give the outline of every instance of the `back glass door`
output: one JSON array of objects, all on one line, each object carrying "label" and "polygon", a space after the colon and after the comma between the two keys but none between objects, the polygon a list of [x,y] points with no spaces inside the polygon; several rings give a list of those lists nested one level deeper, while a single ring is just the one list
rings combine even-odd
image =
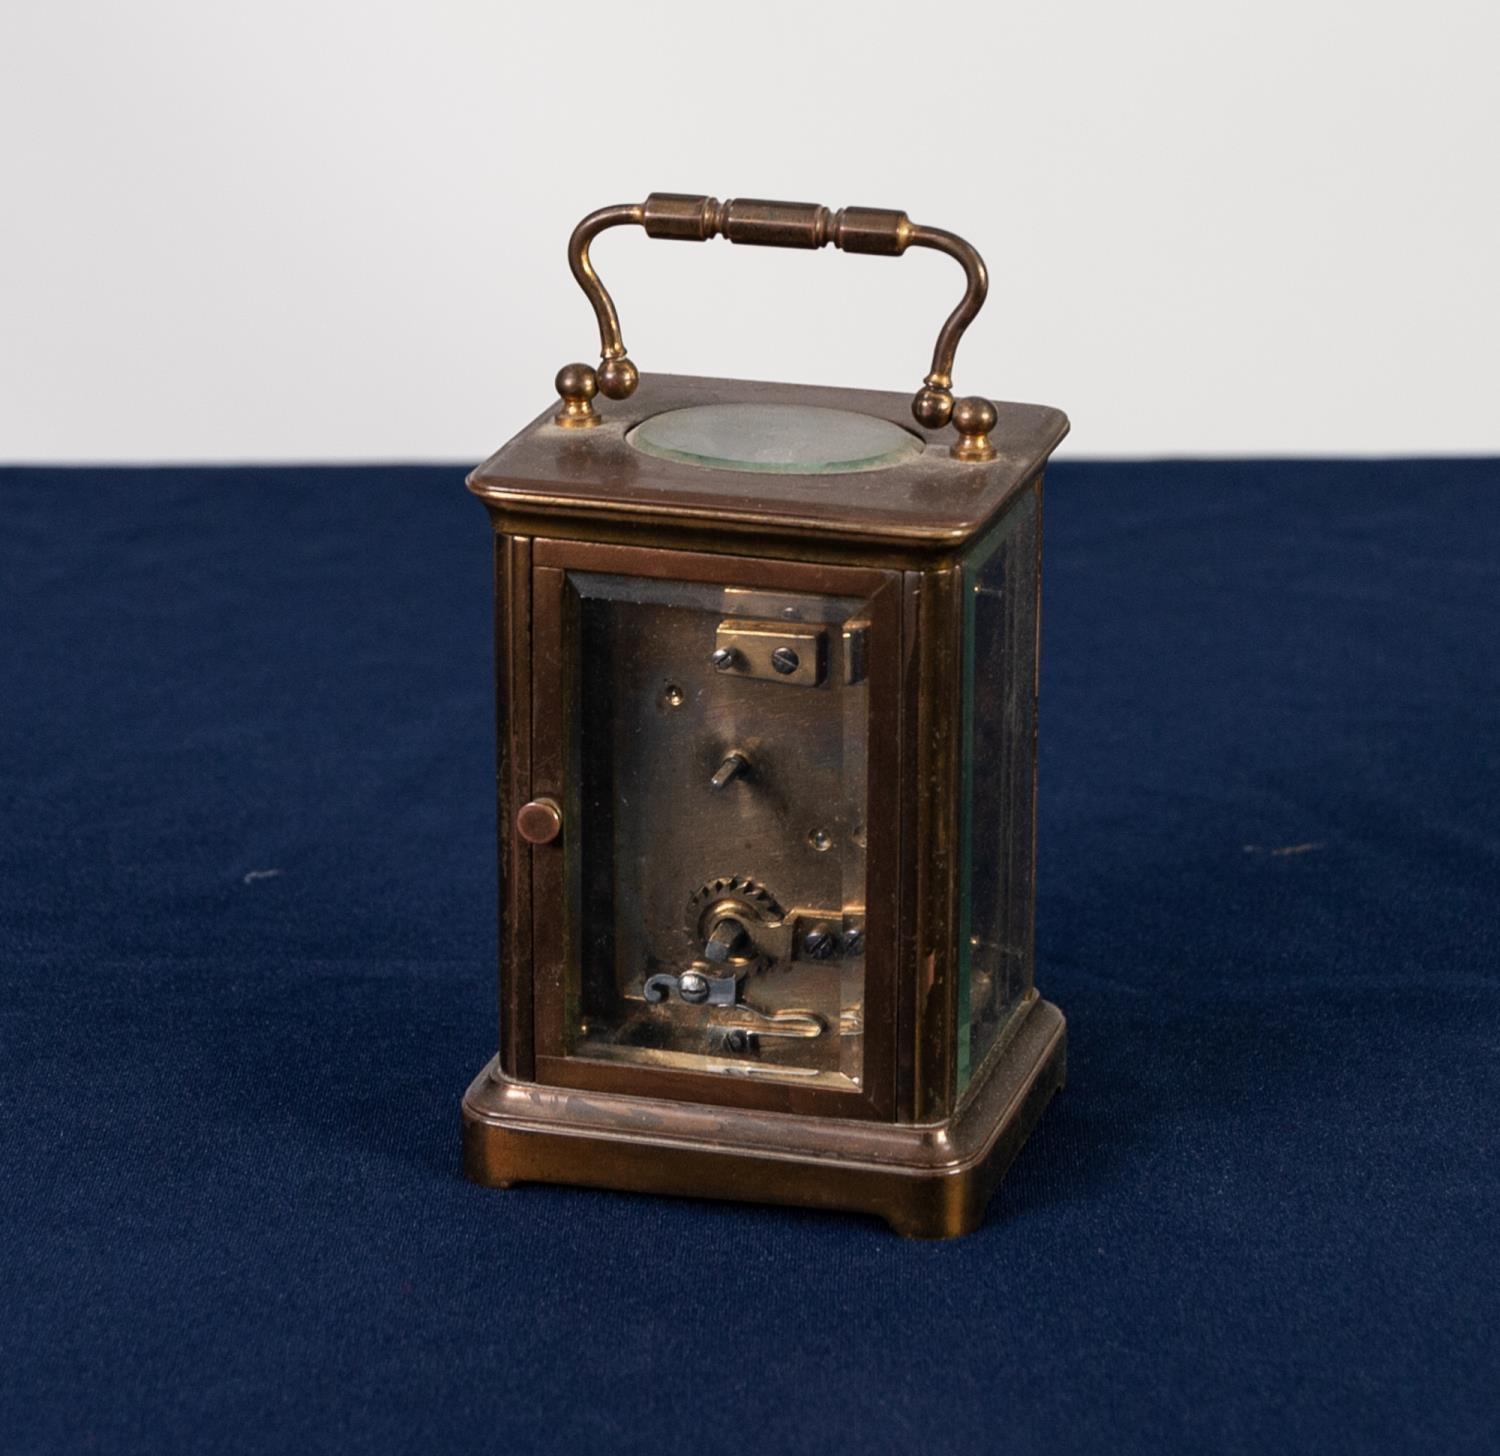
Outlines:
[{"label": "back glass door", "polygon": [[900,733],[899,576],[878,570],[539,539],[533,547],[532,796],[551,795],[563,806],[562,835],[532,853],[533,986],[538,1081],[576,1087],[824,1115],[888,1118],[893,1115]]}]

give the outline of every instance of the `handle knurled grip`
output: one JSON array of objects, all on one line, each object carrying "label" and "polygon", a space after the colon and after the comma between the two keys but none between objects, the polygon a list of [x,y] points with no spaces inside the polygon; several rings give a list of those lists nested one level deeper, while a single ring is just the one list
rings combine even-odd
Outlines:
[{"label": "handle knurled grip", "polygon": [[965,268],[966,291],[939,331],[930,369],[912,403],[913,415],[922,426],[937,430],[952,422],[960,433],[951,454],[969,462],[993,459],[996,453],[988,438],[997,416],[991,401],[976,397],[954,400],[951,373],[958,342],[986,299],[987,275],[982,258],[968,242],[949,232],[912,223],[903,211],[848,206],[835,212],[821,205],[742,199],[721,202],[708,196],[653,192],[644,203],[605,207],[585,217],[573,232],[568,249],[570,268],[593,308],[600,328],[601,363],[597,371],[586,364],[568,364],[557,375],[556,384],[562,403],[554,423],[567,428],[587,428],[601,422],[593,401],[597,393],[620,401],[636,390],[640,374],[628,357],[614,303],[594,269],[588,250],[595,236],[606,228],[626,224],[640,225],[650,237],[702,241],[721,235],[734,243],[814,249],[830,244],[846,252],[898,256],[914,245],[948,253]]}]

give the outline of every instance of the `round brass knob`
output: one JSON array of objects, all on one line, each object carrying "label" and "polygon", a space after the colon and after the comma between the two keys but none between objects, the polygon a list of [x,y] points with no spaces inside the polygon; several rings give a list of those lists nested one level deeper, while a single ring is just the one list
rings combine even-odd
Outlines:
[{"label": "round brass knob", "polygon": [[995,428],[998,416],[993,403],[981,397],[966,397],[956,402],[951,420],[961,436],[951,448],[953,458],[969,461],[986,461],[995,459],[997,452],[989,438],[989,432]]},{"label": "round brass knob", "polygon": [[561,408],[554,418],[554,424],[566,428],[592,427],[600,423],[601,418],[592,402],[600,387],[596,371],[586,364],[574,363],[563,367],[556,375],[555,386],[560,397]]},{"label": "round brass knob", "polygon": [[556,801],[548,797],[542,797],[526,803],[517,813],[516,828],[521,838],[531,844],[538,845],[550,843],[558,837],[562,828],[562,812]]},{"label": "round brass knob", "polygon": [[912,405],[913,414],[918,423],[930,429],[939,430],[947,425],[953,416],[955,401],[951,391],[942,387],[924,386],[915,396]]},{"label": "round brass knob", "polygon": [[623,400],[635,392],[639,382],[639,374],[635,365],[626,357],[604,359],[596,373],[599,392],[612,399]]}]

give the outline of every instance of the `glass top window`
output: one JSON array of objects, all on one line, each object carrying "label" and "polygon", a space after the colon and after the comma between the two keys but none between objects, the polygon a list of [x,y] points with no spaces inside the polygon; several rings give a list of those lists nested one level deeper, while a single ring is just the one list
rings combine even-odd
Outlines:
[{"label": "glass top window", "polygon": [[782,474],[836,474],[885,469],[918,458],[926,448],[920,437],[888,420],[852,411],[797,405],[728,403],[666,411],[641,422],[627,434],[627,442],[647,455],[713,469]]}]

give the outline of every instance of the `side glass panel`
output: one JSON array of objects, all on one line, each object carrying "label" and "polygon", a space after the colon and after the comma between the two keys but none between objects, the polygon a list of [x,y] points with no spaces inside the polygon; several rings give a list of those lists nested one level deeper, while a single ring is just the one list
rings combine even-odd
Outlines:
[{"label": "side glass panel", "polygon": [[569,978],[563,1014],[565,1055],[858,1090],[864,1077],[868,686],[864,663],[869,630],[858,599],[569,570],[564,585],[564,685],[572,802],[564,806]]},{"label": "side glass panel", "polygon": [[1038,492],[1032,488],[965,560],[961,845],[963,853],[959,941],[957,1085],[961,1094],[1031,989],[1033,977],[1034,785],[1036,726]]}]

